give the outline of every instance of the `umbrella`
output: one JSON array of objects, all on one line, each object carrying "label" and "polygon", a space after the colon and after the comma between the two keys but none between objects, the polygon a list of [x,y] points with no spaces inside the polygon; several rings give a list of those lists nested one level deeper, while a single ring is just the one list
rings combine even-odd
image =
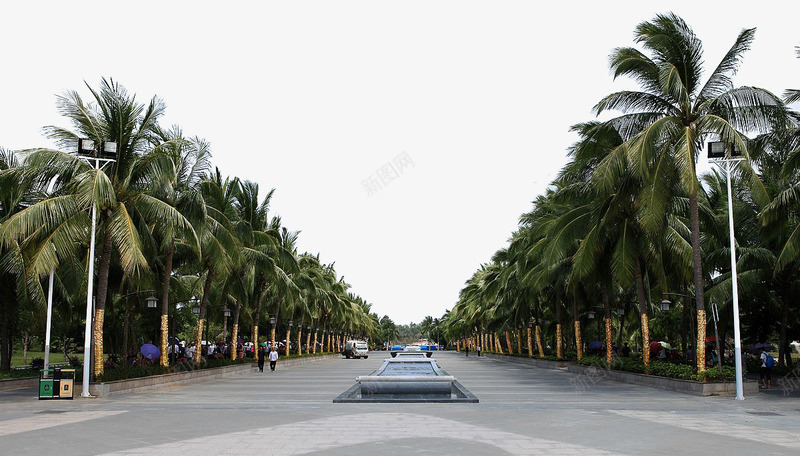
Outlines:
[{"label": "umbrella", "polygon": [[149,360],[153,360],[159,358],[161,354],[159,348],[152,344],[143,344],[140,350],[143,356]]},{"label": "umbrella", "polygon": [[759,344],[752,345],[748,350],[749,353],[758,354],[763,350],[764,351],[775,351],[776,349],[775,347],[769,344],[765,343],[757,343]]},{"label": "umbrella", "polygon": [[661,343],[657,342],[651,342],[649,346],[651,352],[656,352],[660,351],[663,347]]},{"label": "umbrella", "polygon": [[591,350],[596,350],[601,348],[602,346],[602,342],[598,341],[594,341],[590,343],[588,347]]},{"label": "umbrella", "polygon": [[672,348],[670,344],[666,342],[661,341],[659,342],[658,342],[662,347],[666,349],[671,350]]}]

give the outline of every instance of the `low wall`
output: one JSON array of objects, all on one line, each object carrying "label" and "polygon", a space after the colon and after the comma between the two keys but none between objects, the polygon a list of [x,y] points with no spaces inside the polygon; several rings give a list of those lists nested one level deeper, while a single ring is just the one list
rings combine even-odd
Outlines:
[{"label": "low wall", "polygon": [[[209,380],[233,376],[253,372],[258,368],[255,362],[228,366],[144,377],[106,382],[90,383],[89,390],[91,395],[97,397],[107,397],[122,394],[135,393],[167,387],[178,386]],[[0,383],[0,391],[18,389],[30,389],[34,395],[38,395],[38,378],[27,378],[16,380],[5,380]],[[333,354],[298,358],[279,359],[278,366],[283,368],[301,365],[322,360],[342,358],[340,354]],[[80,378],[75,378],[74,394],[77,399],[82,393],[82,384]]]},{"label": "low wall", "polygon": [[38,389],[38,378],[34,377],[35,378],[8,379],[0,380],[0,391],[8,391],[20,389]]},{"label": "low wall", "polygon": [[522,364],[526,364],[547,369],[566,369],[569,363],[566,361],[556,361],[533,358],[512,356],[487,353],[482,353],[482,356],[486,356],[488,358],[512,362]]},{"label": "low wall", "polygon": [[[606,379],[664,390],[702,396],[736,396],[736,382],[701,382],[689,380],[685,380],[614,370],[610,370],[563,361],[553,361],[530,358],[521,358],[503,355],[490,354],[486,357],[521,364],[526,364],[548,369],[564,369],[568,372],[580,375],[590,375],[594,381],[601,379]],[[743,384],[743,392],[745,396],[757,394],[759,390],[757,381],[745,380]]]}]

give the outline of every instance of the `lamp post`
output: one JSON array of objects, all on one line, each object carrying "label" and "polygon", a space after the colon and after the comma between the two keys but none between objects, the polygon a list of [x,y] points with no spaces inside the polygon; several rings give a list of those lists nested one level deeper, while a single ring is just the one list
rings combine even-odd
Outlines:
[{"label": "lamp post", "polygon": [[[231,311],[226,306],[223,311],[224,320],[223,329],[223,341],[227,343],[227,320],[231,315]],[[235,343],[235,340],[231,342]]]},{"label": "lamp post", "polygon": [[293,326],[293,320],[290,319],[288,323],[288,327],[286,337],[286,341],[285,356],[289,358],[291,351],[290,353],[291,338],[290,340],[291,335],[291,331]]},{"label": "lamp post", "polygon": [[[96,222],[96,205],[93,201],[91,216],[92,222],[91,226],[87,293],[84,347],[84,354],[82,388],[81,397],[91,397],[89,390],[90,370],[91,372],[92,326],[93,320],[94,270]],[[94,169],[100,170],[100,162],[107,163],[117,161],[112,157],[116,157],[117,147],[116,142],[101,142],[98,149],[94,140],[82,138],[78,140],[78,156],[89,164],[93,161]],[[109,157],[100,158],[101,153]]]},{"label": "lamp post", "polygon": [[276,318],[273,314],[273,316],[269,317],[269,322],[271,326],[271,333],[272,337],[270,343],[271,343],[270,347],[271,349],[276,346],[275,342],[276,322]]},{"label": "lamp post", "polygon": [[724,142],[708,142],[708,160],[726,171],[729,228],[732,292],[734,327],[734,342],[736,374],[736,400],[744,400],[742,377],[742,368],[739,313],[738,300],[738,286],[736,262],[732,193],[731,174],[737,163],[744,160],[739,149],[733,145],[729,145]]},{"label": "lamp post", "polygon": [[45,340],[44,365],[45,375],[47,375],[47,370],[49,366],[50,344],[50,340],[52,316],[52,300],[53,292],[54,270],[51,269],[49,276],[49,283],[47,305],[46,328]]}]

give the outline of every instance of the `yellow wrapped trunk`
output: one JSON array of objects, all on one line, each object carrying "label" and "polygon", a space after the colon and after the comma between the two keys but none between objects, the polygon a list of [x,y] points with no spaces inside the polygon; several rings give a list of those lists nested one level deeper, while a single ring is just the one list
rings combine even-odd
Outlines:
[{"label": "yellow wrapped trunk", "polygon": [[529,358],[533,356],[532,340],[531,335],[532,335],[532,331],[530,327],[528,327],[527,330],[527,342]]},{"label": "yellow wrapped trunk", "polygon": [[650,363],[650,358],[649,341],[650,337],[649,332],[649,316],[645,313],[641,313],[641,324],[643,348],[643,362],[647,367]]},{"label": "yellow wrapped trunk", "polygon": [[540,358],[544,356],[543,347],[541,336],[541,330],[539,325],[537,324],[535,328],[535,334],[537,347],[539,355]]},{"label": "yellow wrapped trunk", "polygon": [[231,359],[234,360],[237,358],[238,346],[238,324],[233,324],[232,332],[231,347]]},{"label": "yellow wrapped trunk", "polygon": [[165,367],[169,365],[168,348],[168,316],[161,314],[161,350],[160,365]]},{"label": "yellow wrapped trunk", "polygon": [[562,327],[560,323],[558,323],[556,327],[556,346],[557,356],[560,360],[563,356],[562,347]]},{"label": "yellow wrapped trunk", "polygon": [[[103,338],[104,309],[99,309],[95,311],[95,319],[93,331],[94,343],[94,376],[102,375],[104,367]],[[91,355],[84,350],[84,356],[89,356]]]},{"label": "yellow wrapped trunk", "polygon": [[202,338],[202,334],[204,323],[204,319],[198,319],[196,331],[196,340],[194,360],[197,364],[201,361],[202,351],[202,344],[201,346]]},{"label": "yellow wrapped trunk", "polygon": [[698,374],[701,370],[705,370],[705,348],[706,326],[706,314],[705,310],[697,310],[697,351],[696,356],[697,370]]}]

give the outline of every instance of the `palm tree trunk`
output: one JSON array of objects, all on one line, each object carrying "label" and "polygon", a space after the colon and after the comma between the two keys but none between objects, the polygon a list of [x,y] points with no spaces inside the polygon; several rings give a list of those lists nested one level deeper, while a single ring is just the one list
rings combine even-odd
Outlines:
[{"label": "palm tree trunk", "polygon": [[[291,334],[291,327],[287,326],[286,338],[285,339],[286,343],[285,350],[285,355],[287,358],[290,356],[290,352],[291,338],[290,340]],[[292,316],[290,314],[290,323],[291,321]]]},{"label": "palm tree trunk", "polygon": [[29,330],[25,329],[23,336],[23,344],[22,342],[23,350],[23,365],[27,366],[28,362],[27,361],[27,356],[29,341],[30,341]]},{"label": "palm tree trunk", "polygon": [[233,360],[237,359],[238,349],[238,338],[239,320],[241,308],[241,302],[237,297],[234,313],[233,323],[232,327],[231,350],[231,359]]},{"label": "palm tree trunk", "polygon": [[706,326],[706,315],[704,303],[704,291],[703,276],[700,240],[699,215],[697,190],[696,188],[689,193],[690,207],[691,239],[692,245],[693,269],[695,301],[697,313],[696,355],[697,367],[697,373],[705,369],[705,348]]},{"label": "palm tree trunk", "polygon": [[129,325],[130,321],[129,317],[130,307],[130,296],[125,299],[125,312],[123,320],[123,333],[122,356],[122,365],[127,367],[127,362],[129,350],[129,335],[130,327]]},{"label": "palm tree trunk", "polygon": [[583,352],[581,330],[580,317],[578,312],[577,297],[576,293],[573,293],[572,300],[573,315],[574,323],[575,341],[577,352],[577,358],[579,362],[582,358]]},{"label": "palm tree trunk", "polygon": [[624,325],[624,321],[625,317],[628,313],[628,307],[625,302],[620,305],[622,305],[625,310],[623,314],[619,315],[619,324],[618,331],[616,337],[616,345],[618,349],[622,346],[622,340]]},{"label": "palm tree trunk", "polygon": [[279,297],[276,303],[274,312],[275,324],[271,329],[271,346],[275,347],[276,339],[276,327],[278,323],[279,314],[281,301]]},{"label": "palm tree trunk", "polygon": [[328,353],[332,352],[331,335],[330,329],[329,325],[326,324],[324,336],[325,337],[327,338],[327,351]]},{"label": "palm tree trunk", "polygon": [[128,311],[128,323],[129,331],[128,335],[129,339],[128,350],[129,355],[131,352],[136,353],[137,341],[135,330],[135,305],[133,301],[130,296],[127,301]]},{"label": "palm tree trunk", "polygon": [[609,365],[611,365],[613,358],[612,346],[613,344],[612,329],[608,291],[605,286],[601,286],[601,293],[604,306],[605,320],[605,331],[606,353],[606,360]]},{"label": "palm tree trunk", "polygon": [[532,334],[532,330],[530,326],[528,326],[527,329],[527,340],[528,356],[531,357],[533,356],[533,349]]},{"label": "palm tree trunk", "polygon": [[[10,318],[9,316],[11,303],[4,294],[0,296],[1,305],[0,303],[0,372],[9,372],[11,369],[11,364],[12,346],[10,334]],[[4,287],[0,285],[0,292]]]},{"label": "palm tree trunk", "polygon": [[257,286],[256,310],[253,322],[253,331],[252,342],[254,345],[254,356],[257,352],[259,347],[258,336],[259,338],[259,329],[260,315],[262,308],[263,302],[264,290],[263,281]]},{"label": "palm tree trunk", "polygon": [[[103,251],[98,269],[98,283],[95,301],[94,342],[94,365],[93,372],[95,376],[102,375],[104,367],[103,325],[104,321],[104,316],[108,287],[108,281],[111,261],[112,239],[110,234],[106,231],[104,239]],[[110,215],[110,210],[106,210],[107,216]],[[93,262],[93,259],[88,260]]]},{"label": "palm tree trunk", "polygon": [[544,353],[542,340],[541,335],[541,329],[539,324],[537,323],[535,327],[535,335],[537,347],[539,355],[540,358],[544,357]]},{"label": "palm tree trunk", "polygon": [[556,355],[558,359],[562,359],[563,355],[562,346],[563,345],[562,340],[562,314],[561,293],[559,292],[556,297]]},{"label": "palm tree trunk", "polygon": [[161,336],[160,345],[162,355],[160,359],[160,364],[165,367],[169,365],[168,350],[168,323],[169,301],[170,281],[172,273],[172,266],[174,251],[174,240],[172,240],[166,253],[164,276],[162,287],[161,308]]},{"label": "palm tree trunk", "polygon": [[312,353],[311,340],[311,335],[312,331],[310,330],[307,331],[306,340],[306,352],[307,354],[311,354]]},{"label": "palm tree trunk", "polygon": [[196,342],[194,360],[197,364],[201,361],[202,351],[202,339],[203,329],[205,322],[207,302],[209,296],[214,273],[213,268],[209,268],[203,290],[203,295],[201,299],[200,312],[197,325],[195,337]]},{"label": "palm tree trunk", "polygon": [[779,345],[778,366],[791,366],[791,352],[787,349],[789,348],[786,331],[789,317],[789,307],[786,299],[780,294],[779,294],[782,304],[782,315],[779,340]]},{"label": "palm tree trunk", "polygon": [[313,341],[312,354],[316,354],[317,350],[318,330],[318,328],[314,328],[314,334]]},{"label": "palm tree trunk", "polygon": [[640,310],[641,328],[642,341],[643,347],[642,352],[643,362],[647,367],[650,363],[649,338],[649,320],[648,309],[649,307],[647,302],[644,288],[641,264],[640,260],[637,257],[634,273],[637,296],[639,303]]},{"label": "palm tree trunk", "polygon": [[297,352],[299,356],[302,356],[303,352],[302,347],[302,328],[303,330],[305,316],[303,316],[298,327],[297,338],[298,343]]}]

